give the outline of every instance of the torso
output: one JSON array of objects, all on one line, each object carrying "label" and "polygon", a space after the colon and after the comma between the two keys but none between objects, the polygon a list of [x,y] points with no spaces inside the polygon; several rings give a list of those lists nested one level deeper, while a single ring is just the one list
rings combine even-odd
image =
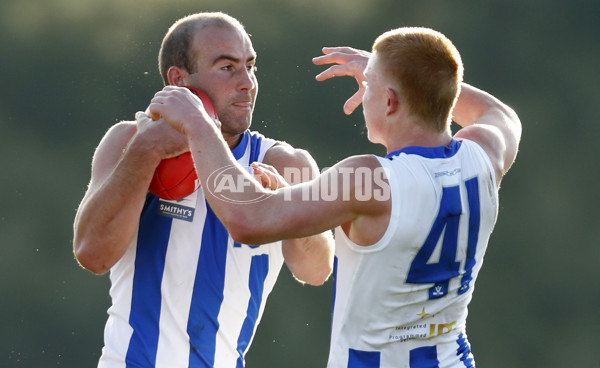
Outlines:
[{"label": "torso", "polygon": [[[124,255],[111,270],[111,296],[113,301],[105,330],[105,344],[99,367],[125,367],[127,363],[156,367],[194,367],[235,366],[241,364],[262,315],[267,297],[274,285],[283,262],[280,242],[251,246],[234,242],[206,202],[203,192],[199,190],[180,201],[163,200],[149,194],[143,210],[137,235]],[[256,133],[246,132],[240,144],[232,150],[239,163],[243,165],[262,160],[265,153],[275,142]]]},{"label": "torso", "polygon": [[[428,365],[416,365],[415,361],[437,363],[439,368],[471,366],[472,358],[466,337],[465,327],[467,308],[497,214],[497,191],[492,167],[488,158],[478,145],[469,141],[454,142],[448,148],[420,149],[409,148],[387,158],[378,158],[382,166],[391,172],[388,178],[391,191],[391,212],[382,235],[371,246],[361,246],[350,239],[342,228],[336,229],[336,281],[330,357],[328,367],[335,368],[363,364],[372,367],[414,368]],[[432,226],[438,219],[439,227]],[[446,212],[449,216],[437,216]]]}]

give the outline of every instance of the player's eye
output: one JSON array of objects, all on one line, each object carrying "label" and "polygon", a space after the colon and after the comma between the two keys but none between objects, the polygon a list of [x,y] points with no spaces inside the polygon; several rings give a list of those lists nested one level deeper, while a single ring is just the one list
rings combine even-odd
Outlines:
[{"label": "player's eye", "polygon": [[253,72],[254,73],[258,71],[256,70],[258,70],[256,65],[254,64],[249,64],[248,66],[247,64],[247,69],[249,72]]}]

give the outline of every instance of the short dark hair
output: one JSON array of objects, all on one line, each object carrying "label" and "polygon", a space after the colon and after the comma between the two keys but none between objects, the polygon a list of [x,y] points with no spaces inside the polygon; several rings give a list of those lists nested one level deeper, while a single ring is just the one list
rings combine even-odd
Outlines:
[{"label": "short dark hair", "polygon": [[192,73],[196,72],[195,57],[191,49],[194,36],[198,30],[212,26],[224,28],[233,28],[245,31],[243,25],[236,19],[222,12],[206,12],[189,15],[182,18],[175,22],[169,29],[162,42],[158,57],[158,61],[159,71],[165,85],[169,85],[167,73],[170,67],[175,66],[185,69],[188,73]]}]

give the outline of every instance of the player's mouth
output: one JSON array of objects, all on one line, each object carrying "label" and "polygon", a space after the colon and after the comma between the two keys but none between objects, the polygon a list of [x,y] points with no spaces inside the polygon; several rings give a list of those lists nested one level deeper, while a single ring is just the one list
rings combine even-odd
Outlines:
[{"label": "player's mouth", "polygon": [[253,107],[253,101],[251,100],[239,100],[234,102],[233,101],[232,106],[239,108],[248,109],[250,109],[250,111]]}]

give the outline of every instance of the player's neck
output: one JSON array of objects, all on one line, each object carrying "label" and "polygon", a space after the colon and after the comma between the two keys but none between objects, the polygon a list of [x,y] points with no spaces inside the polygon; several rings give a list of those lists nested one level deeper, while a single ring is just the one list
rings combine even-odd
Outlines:
[{"label": "player's neck", "polygon": [[447,145],[451,142],[452,136],[449,128],[442,132],[436,132],[429,129],[420,124],[407,124],[402,126],[398,125],[396,131],[387,135],[385,145],[388,153],[403,149],[404,148],[413,146],[428,147],[438,147]]},{"label": "player's neck", "polygon": [[242,138],[243,134],[243,133],[234,135],[223,134],[223,137],[230,149],[234,149],[240,142]]}]

